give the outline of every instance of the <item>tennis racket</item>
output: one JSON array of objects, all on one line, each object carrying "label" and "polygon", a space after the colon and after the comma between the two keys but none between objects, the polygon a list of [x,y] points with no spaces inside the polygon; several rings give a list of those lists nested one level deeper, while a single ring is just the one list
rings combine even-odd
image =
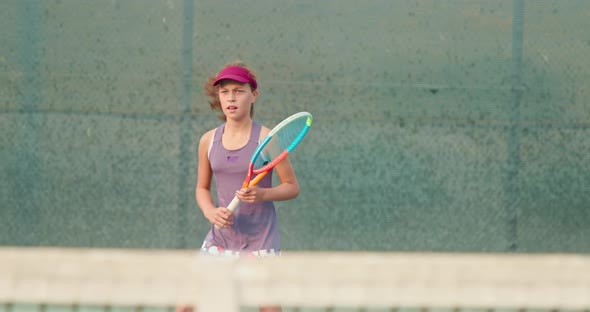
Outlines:
[{"label": "tennis racket", "polygon": [[[301,112],[293,115],[282,121],[269,132],[256,149],[251,157],[247,175],[243,184],[242,188],[254,186],[268,174],[273,168],[290,154],[306,135],[312,123],[312,115],[307,112]],[[239,205],[240,201],[236,195],[226,208],[233,212]]]}]

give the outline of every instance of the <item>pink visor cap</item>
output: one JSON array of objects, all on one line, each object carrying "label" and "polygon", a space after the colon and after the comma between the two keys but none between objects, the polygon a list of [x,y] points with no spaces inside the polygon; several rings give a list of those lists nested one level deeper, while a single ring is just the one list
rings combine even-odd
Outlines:
[{"label": "pink visor cap", "polygon": [[218,84],[222,80],[231,80],[243,83],[250,83],[253,89],[257,89],[257,83],[255,79],[251,75],[248,70],[244,69],[243,67],[235,66],[228,66],[219,72],[213,84],[214,86]]}]

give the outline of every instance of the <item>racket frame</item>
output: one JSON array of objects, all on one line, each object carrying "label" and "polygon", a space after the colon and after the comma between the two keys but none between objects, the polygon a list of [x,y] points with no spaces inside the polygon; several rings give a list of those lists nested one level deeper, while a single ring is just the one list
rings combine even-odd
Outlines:
[{"label": "racket frame", "polygon": [[[307,112],[299,112],[287,118],[281,122],[268,133],[256,149],[251,157],[247,175],[241,188],[245,188],[254,186],[260,182],[273,168],[290,154],[306,135],[310,128],[313,120],[312,115]],[[304,116],[307,116],[307,121],[305,126],[291,144],[271,161],[260,168],[254,170],[254,164],[266,146],[272,139],[274,135],[291,122]],[[233,212],[239,206],[240,200],[235,196],[228,206],[227,209]],[[253,174],[257,176],[252,179]]]}]

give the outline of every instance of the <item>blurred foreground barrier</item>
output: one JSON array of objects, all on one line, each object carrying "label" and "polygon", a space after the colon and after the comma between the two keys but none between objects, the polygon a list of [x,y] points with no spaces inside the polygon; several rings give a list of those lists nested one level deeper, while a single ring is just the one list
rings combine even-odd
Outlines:
[{"label": "blurred foreground barrier", "polygon": [[585,310],[590,309],[590,255],[498,254],[386,253],[307,253],[301,252],[287,253],[281,257],[260,259],[203,257],[192,251],[169,250],[27,248],[0,248],[0,301],[7,309],[18,310],[19,304],[70,306],[129,307],[173,309],[178,303],[197,306],[199,311],[237,311],[245,307],[255,307],[261,304],[281,304],[285,309],[303,307],[348,308],[353,307],[443,309],[448,308]]}]

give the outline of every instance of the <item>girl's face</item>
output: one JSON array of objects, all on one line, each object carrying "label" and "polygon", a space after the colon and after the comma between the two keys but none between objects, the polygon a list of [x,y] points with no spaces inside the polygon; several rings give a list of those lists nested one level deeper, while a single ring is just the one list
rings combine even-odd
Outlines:
[{"label": "girl's face", "polygon": [[257,94],[257,90],[253,91],[248,83],[241,83],[229,80],[220,83],[218,94],[223,113],[229,118],[236,119],[241,119],[246,116],[250,117],[250,111],[251,107],[256,100]]}]

